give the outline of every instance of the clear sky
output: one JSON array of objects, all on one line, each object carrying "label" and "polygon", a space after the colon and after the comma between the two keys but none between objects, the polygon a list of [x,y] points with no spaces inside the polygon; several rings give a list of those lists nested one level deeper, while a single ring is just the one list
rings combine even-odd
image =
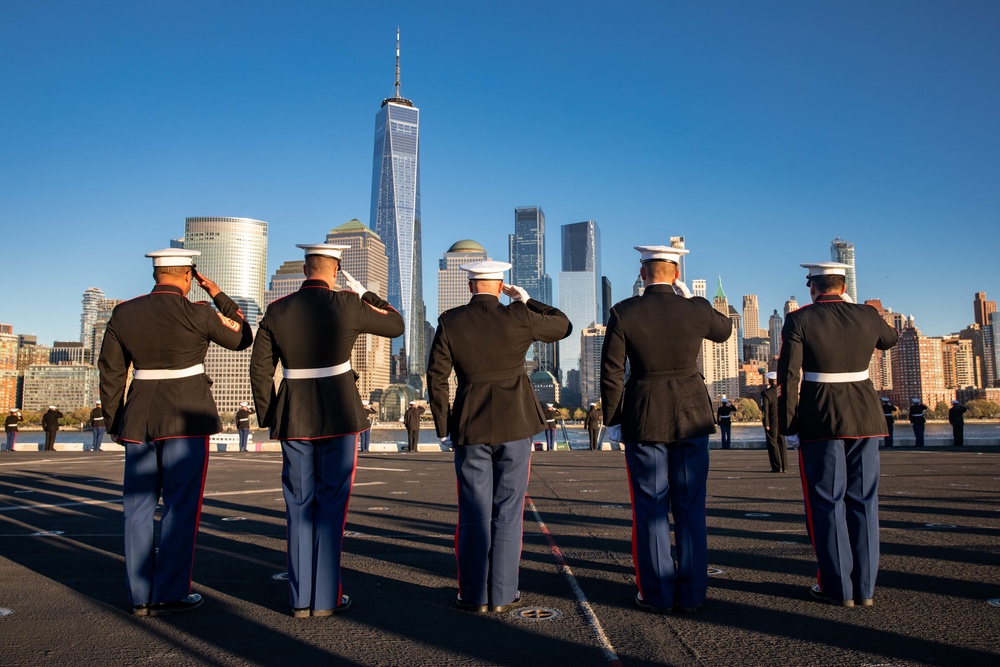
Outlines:
[{"label": "clear sky", "polygon": [[1000,298],[1000,38],[1000,2],[955,0],[759,1],[392,2],[7,0],[0,3],[0,221],[3,231],[1,321],[44,342],[78,339],[81,293],[95,285],[111,297],[130,298],[150,288],[150,265],[141,255],[181,235],[187,216],[246,216],[270,224],[268,273],[299,255],[293,244],[322,241],[327,231],[355,217],[369,224],[374,118],[382,99],[393,95],[396,27],[402,31],[402,93],[420,107],[424,283],[428,314],[436,313],[436,262],[454,241],[470,237],[504,260],[515,206],[538,205],[546,212],[548,274],[558,277],[560,225],[592,219],[603,229],[603,267],[618,300],[630,295],[638,264],[632,245],[665,243],[672,234],[687,238],[689,278],[708,279],[710,296],[720,275],[733,306],[747,293],[759,294],[762,322],[791,295],[809,301],[800,262],[829,260],[829,243],[836,235],[856,244],[859,294],[914,317],[925,335],[958,331],[973,320],[973,292]]}]

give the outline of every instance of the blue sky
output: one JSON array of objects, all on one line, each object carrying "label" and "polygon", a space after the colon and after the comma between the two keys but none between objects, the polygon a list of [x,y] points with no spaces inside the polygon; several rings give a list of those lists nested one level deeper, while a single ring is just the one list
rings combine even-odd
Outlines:
[{"label": "blue sky", "polygon": [[1000,3],[988,1],[688,2],[448,2],[74,1],[0,2],[0,217],[4,238],[2,321],[47,343],[78,338],[81,293],[92,285],[119,299],[149,291],[151,269],[142,255],[182,234],[186,216],[247,216],[270,222],[268,273],[298,255],[294,243],[321,241],[327,230],[355,217],[369,224],[374,117],[383,98],[393,95],[395,30],[402,30],[402,93],[421,109],[423,256],[428,314],[436,313],[436,262],[453,241],[470,237],[504,260],[515,206],[541,205],[547,217],[549,275],[559,274],[559,226],[594,218],[603,232],[603,267],[618,300],[629,295],[638,267],[632,245],[663,243],[673,234],[687,237],[689,277],[708,279],[711,294],[720,275],[731,302],[740,309],[743,293],[759,294],[762,319],[791,295],[808,300],[800,262],[829,260],[829,242],[837,236],[856,243],[859,295],[913,316],[926,335],[956,332],[972,321],[973,292],[999,298],[1000,128]]}]

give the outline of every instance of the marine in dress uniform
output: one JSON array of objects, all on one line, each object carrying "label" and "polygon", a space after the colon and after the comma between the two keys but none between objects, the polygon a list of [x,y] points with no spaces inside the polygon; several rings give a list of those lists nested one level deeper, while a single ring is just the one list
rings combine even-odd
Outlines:
[{"label": "marine in dress uniform", "polygon": [[887,397],[882,397],[880,400],[886,424],[887,435],[884,438],[885,446],[889,448],[893,447],[894,415],[896,408]]},{"label": "marine in dress uniform", "polygon": [[[221,291],[217,284],[195,272],[194,260],[201,252],[181,249],[166,249],[146,254],[153,260],[155,285],[151,293],[119,304],[111,313],[98,363],[102,405],[109,435],[125,447],[123,494],[126,576],[130,599],[135,615],[165,615],[193,609],[203,603],[200,594],[190,594],[195,545],[208,460],[209,436],[223,429],[210,388],[212,381],[205,373],[204,361],[210,342],[232,350],[246,349],[252,343],[252,333],[236,303]],[[212,299],[217,309],[185,299],[195,281]],[[158,543],[155,539],[154,514],[161,495],[163,505]],[[129,366],[135,373],[126,393]]]},{"label": "marine in dress uniform", "polygon": [[[386,302],[340,269],[341,253],[350,246],[326,244],[303,244],[306,279],[297,292],[271,303],[259,325],[251,358],[251,383],[260,426],[269,428],[271,437],[280,440],[283,458],[282,483],[286,509],[290,602],[293,617],[327,616],[350,607],[351,599],[342,592],[341,563],[344,527],[356,464],[359,435],[370,426],[356,383],[357,375],[350,366],[351,353],[358,335],[366,333],[393,338],[404,333],[403,317]],[[280,387],[274,387],[274,373],[279,361],[284,369]],[[350,290],[336,290],[337,274],[343,273]]]},{"label": "marine in dress uniform", "polygon": [[775,473],[784,473],[787,469],[787,451],[782,437],[779,431],[777,378],[776,372],[770,372],[765,375],[768,385],[761,393],[761,417],[766,437],[766,442],[771,471]]},{"label": "marine in dress uniform", "polygon": [[726,396],[722,396],[720,405],[717,411],[717,422],[720,428],[721,436],[721,449],[730,449],[731,445],[731,435],[732,413],[736,412],[736,408],[732,405]]},{"label": "marine in dress uniform", "polygon": [[964,446],[964,414],[969,409],[956,400],[952,400],[952,406],[949,410],[949,422],[952,426],[953,434],[953,446]]},{"label": "marine in dress uniform", "polygon": [[558,421],[560,414],[554,407],[553,403],[547,403],[544,411],[546,446],[547,451],[555,451],[555,437]]},{"label": "marine in dress uniform", "polygon": [[371,430],[378,411],[372,406],[368,400],[363,400],[362,403],[364,407],[366,416],[368,423],[368,428],[363,431],[359,437],[359,451],[363,453],[370,451]]},{"label": "marine in dress uniform", "polygon": [[874,349],[887,350],[897,343],[898,335],[871,306],[850,303],[844,296],[846,264],[828,262],[801,265],[809,270],[807,281],[813,303],[788,314],[782,330],[782,342],[778,365],[780,431],[790,440],[798,440],[807,526],[818,560],[818,584],[810,590],[815,598],[842,606],[871,605],[879,562],[878,504],[877,491],[879,476],[878,438],[885,434],[885,423],[878,397],[868,376],[868,366]]},{"label": "marine in dress uniform", "polygon": [[588,432],[589,438],[589,443],[591,451],[597,451],[600,447],[600,434],[603,427],[603,415],[596,403],[591,403],[585,421],[585,426]]},{"label": "marine in dress uniform", "polygon": [[[532,437],[546,427],[545,415],[524,368],[525,353],[534,341],[552,343],[568,336],[573,326],[561,311],[530,298],[523,288],[503,284],[503,272],[512,268],[507,262],[484,261],[461,267],[469,273],[470,303],[441,314],[430,352],[427,376],[428,395],[437,435],[454,446],[458,494],[458,522],[455,541],[458,570],[458,608],[476,613],[504,611],[521,603],[517,577],[522,539],[523,508],[527,487]],[[458,384],[453,406],[449,405],[448,377],[454,368]],[[499,303],[501,291],[513,299],[509,306]]]},{"label": "marine in dress uniform", "polygon": [[235,421],[239,437],[239,451],[246,452],[248,444],[250,429],[250,417],[255,411],[249,407],[249,402],[241,402],[235,416]]},{"label": "marine in dress uniform", "polygon": [[54,446],[56,438],[60,425],[59,420],[64,417],[63,413],[50,404],[47,411],[43,414],[41,422],[45,434],[44,451],[54,451]]},{"label": "marine in dress uniform", "polygon": [[926,421],[925,413],[929,408],[921,402],[919,398],[912,398],[908,413],[908,421],[911,423],[915,440],[915,447],[923,447]]},{"label": "marine in dress uniform", "polygon": [[95,407],[90,414],[90,424],[92,431],[93,438],[91,451],[101,451],[101,444],[106,431],[104,414],[101,401],[96,401]]},{"label": "marine in dress uniform", "polygon": [[[689,251],[665,246],[636,246],[641,258],[640,276],[645,286],[644,294],[621,301],[612,308],[606,331],[601,362],[601,397],[610,439],[617,439],[617,425],[624,445],[633,510],[633,555],[638,591],[634,601],[640,608],[668,614],[676,606],[682,613],[693,613],[705,601],[707,586],[706,486],[709,466],[709,435],[715,432],[712,404],[703,378],[697,368],[697,358],[704,339],[723,343],[732,333],[732,322],[702,297],[693,297],[677,275],[680,257]],[[669,513],[673,512],[677,567],[671,554]],[[632,370],[626,382],[626,361]]]},{"label": "marine in dress uniform", "polygon": [[5,432],[6,438],[4,451],[13,451],[19,429],[19,424],[23,418],[19,410],[15,408],[11,408],[8,415],[5,420]]},{"label": "marine in dress uniform", "polygon": [[417,452],[419,437],[421,417],[426,411],[423,407],[417,405],[415,401],[411,401],[407,409],[404,414],[404,425],[407,432],[408,442],[408,452]]}]

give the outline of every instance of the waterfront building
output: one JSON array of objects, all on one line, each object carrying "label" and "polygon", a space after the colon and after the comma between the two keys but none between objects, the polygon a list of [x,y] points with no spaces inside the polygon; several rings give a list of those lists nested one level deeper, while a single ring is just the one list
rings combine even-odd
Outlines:
[{"label": "waterfront building", "polygon": [[82,307],[80,331],[80,342],[86,349],[92,349],[93,339],[93,329],[100,304],[106,298],[101,288],[91,287],[83,292],[82,299]]},{"label": "waterfront building", "polygon": [[945,387],[949,389],[958,389],[977,388],[976,367],[972,340],[962,339],[956,335],[944,337],[942,347],[942,364]]},{"label": "waterfront building", "polygon": [[0,324],[0,410],[5,411],[18,405],[17,389],[18,385],[18,336],[13,333],[12,325]]},{"label": "waterfront building", "polygon": [[[525,289],[530,297],[548,305],[552,305],[553,292],[552,279],[546,272],[545,249],[545,214],[539,206],[526,206],[514,208],[514,234],[509,235],[509,261],[512,266],[510,274],[510,282]],[[558,374],[555,343],[534,342],[529,349],[527,359],[528,364],[536,369],[551,372],[554,376]]]},{"label": "waterfront building", "polygon": [[743,295],[743,329],[745,338],[757,338],[766,337],[766,331],[762,333],[760,327],[758,297],[754,294]]},{"label": "waterfront building", "polygon": [[54,405],[61,411],[67,414],[79,408],[92,406],[99,396],[98,389],[99,374],[95,366],[82,364],[74,365],[36,364],[25,369],[22,410],[45,411],[49,405]]},{"label": "waterfront building", "polygon": [[559,275],[559,308],[571,321],[574,333],[558,343],[560,371],[565,374],[564,399],[568,405],[572,395],[573,405],[578,405],[582,395],[580,384],[572,384],[571,371],[575,379],[579,377],[581,351],[581,339],[577,332],[592,324],[600,321],[602,311],[600,230],[596,221],[591,220],[561,226],[561,248],[562,270]]},{"label": "waterfront building", "polygon": [[[248,323],[255,329],[263,312],[267,257],[268,223],[250,218],[230,217],[188,217],[185,221],[185,231],[182,244],[185,249],[201,251],[196,261],[199,272],[211,279],[231,298],[239,305]],[[210,345],[205,362],[207,375],[212,379],[212,393],[224,421],[238,410],[240,402],[252,399],[249,375],[249,364],[252,347],[242,351],[231,351],[216,345]],[[187,297],[194,302],[208,299],[206,293],[195,285]]]},{"label": "waterfront building", "polygon": [[116,299],[104,298],[98,302],[91,334],[91,341],[89,347],[93,352],[92,359],[96,360],[99,358],[108,322],[110,321],[113,310],[122,300]]},{"label": "waterfront building", "polygon": [[923,336],[915,326],[908,326],[900,335],[899,341],[890,351],[892,358],[893,387],[889,394],[893,403],[903,409],[910,404],[911,398],[918,398],[930,408],[935,408],[938,402],[951,400],[956,395],[945,387],[942,349],[943,339]]},{"label": "waterfront building", "polygon": [[265,309],[275,301],[298,291],[305,279],[304,270],[305,261],[302,259],[283,262],[271,277],[268,287],[264,294],[264,303]]},{"label": "waterfront building", "polygon": [[992,325],[985,327],[972,323],[958,334],[960,339],[971,341],[975,362],[975,387],[982,388],[993,386],[996,380],[996,370],[993,344]]},{"label": "waterfront building", "polygon": [[[892,356],[889,350],[883,350],[875,349],[869,364],[869,377],[876,391],[886,392],[892,389]],[[879,298],[863,302],[875,309],[886,323],[894,327],[895,315],[890,309],[885,309]]]},{"label": "waterfront building", "polygon": [[581,396],[581,407],[587,408],[591,402],[599,403],[601,399],[600,391],[601,369],[601,354],[607,328],[601,324],[593,323],[581,331],[581,365],[580,370]]},{"label": "waterfront building", "polygon": [[766,384],[765,375],[768,371],[766,362],[754,361],[749,360],[740,365],[738,372],[739,380],[739,396],[743,398],[747,398],[759,404],[761,391]]},{"label": "waterfront building", "polygon": [[376,118],[372,180],[370,221],[385,247],[388,260],[388,284],[385,297],[403,316],[405,323],[405,335],[392,340],[393,354],[405,347],[409,377],[422,387],[422,378],[425,372],[427,342],[424,338],[426,314],[423,302],[419,154],[419,111],[410,100],[402,97],[400,90],[400,41],[397,29],[396,50],[396,77],[393,97],[384,99]]},{"label": "waterfront building", "polygon": [[830,247],[831,261],[843,263],[849,265],[845,275],[846,291],[852,299],[854,303],[859,303],[858,298],[856,273],[855,250],[854,244],[838,237],[833,240]]},{"label": "waterfront building", "polygon": [[553,374],[548,371],[536,371],[529,376],[536,394],[542,404],[551,403],[554,405],[560,403],[561,397],[561,387]]}]

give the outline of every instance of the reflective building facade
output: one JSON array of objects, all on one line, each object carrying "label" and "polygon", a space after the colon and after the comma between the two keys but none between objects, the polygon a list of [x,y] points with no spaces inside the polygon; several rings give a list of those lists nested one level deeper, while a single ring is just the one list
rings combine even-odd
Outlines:
[{"label": "reflective building facade", "polygon": [[850,266],[846,273],[846,290],[855,303],[861,303],[858,301],[855,256],[855,248],[853,243],[843,240],[838,237],[831,242],[830,251],[832,261],[844,263]]},{"label": "reflective building facade", "polygon": [[568,405],[571,393],[577,398],[582,397],[579,379],[574,387],[573,378],[579,378],[581,351],[581,341],[580,332],[594,324],[602,323],[602,309],[600,231],[596,221],[584,221],[561,226],[561,243],[562,270],[559,275],[559,309],[565,313],[573,324],[573,333],[558,343],[560,370],[566,382],[564,400]]},{"label": "reflective building facade", "polygon": [[[538,206],[515,207],[514,214],[514,234],[509,236],[509,261],[511,265],[510,282],[525,289],[530,297],[548,305],[552,305],[552,279],[546,272],[545,251],[545,216],[543,210]],[[556,349],[555,344],[536,342],[529,348],[528,361],[533,369],[557,374]]]},{"label": "reflective building facade", "polygon": [[422,285],[419,149],[419,110],[411,101],[400,96],[399,59],[399,36],[397,32],[395,97],[384,99],[376,117],[373,164],[370,221],[386,248],[389,276],[385,298],[404,316],[405,332],[401,338],[393,339],[393,353],[405,346],[410,376],[422,377],[424,373],[426,350],[424,335],[425,310]]}]

